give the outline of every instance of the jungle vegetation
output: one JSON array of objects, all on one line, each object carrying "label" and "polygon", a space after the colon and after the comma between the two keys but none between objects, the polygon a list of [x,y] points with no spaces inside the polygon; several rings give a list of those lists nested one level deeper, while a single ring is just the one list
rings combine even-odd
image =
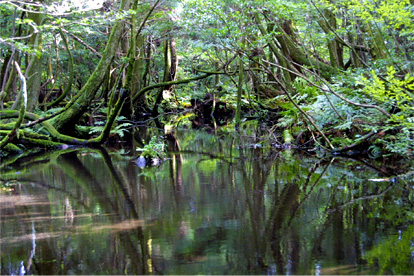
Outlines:
[{"label": "jungle vegetation", "polygon": [[3,155],[32,148],[60,148],[70,145],[97,146],[111,141],[128,139],[131,127],[143,122],[162,124],[167,120],[165,114],[175,114],[175,121],[188,120],[195,128],[232,123],[237,130],[246,120],[257,120],[265,130],[264,139],[276,146],[323,150],[335,154],[365,154],[372,157],[387,156],[411,157],[414,145],[414,0],[202,0],[193,0],[23,1],[0,0],[0,120],[0,148]]}]

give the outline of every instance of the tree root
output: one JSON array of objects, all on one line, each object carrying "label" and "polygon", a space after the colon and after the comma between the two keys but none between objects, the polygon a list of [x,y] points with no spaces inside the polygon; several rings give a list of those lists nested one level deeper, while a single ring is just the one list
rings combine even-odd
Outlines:
[{"label": "tree root", "polygon": [[[126,91],[121,91],[121,94],[115,106],[108,117],[107,123],[99,136],[91,139],[80,139],[59,133],[53,125],[45,121],[39,123],[51,137],[25,131],[21,132],[20,129],[17,134],[23,133],[23,137],[14,136],[14,139],[9,141],[10,142],[20,143],[43,148],[52,148],[61,147],[66,144],[71,145],[92,146],[98,146],[105,142],[109,136],[111,128],[122,106],[128,92]],[[14,110],[2,110],[0,113],[0,119],[19,118],[21,112]],[[39,120],[40,116],[29,112],[25,112],[24,117],[25,119],[33,121]],[[10,137],[16,129],[12,129],[0,131],[0,136]],[[6,150],[5,145],[0,149]]]}]

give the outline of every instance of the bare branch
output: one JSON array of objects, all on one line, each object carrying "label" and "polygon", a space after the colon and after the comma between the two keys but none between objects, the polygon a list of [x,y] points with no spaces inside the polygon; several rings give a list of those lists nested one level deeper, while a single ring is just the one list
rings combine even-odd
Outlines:
[{"label": "bare branch", "polygon": [[96,55],[100,58],[102,57],[102,54],[100,53],[92,47],[82,40],[82,39],[71,33],[65,29],[62,28],[61,30],[65,33],[72,37],[72,38],[80,43],[86,47]]}]

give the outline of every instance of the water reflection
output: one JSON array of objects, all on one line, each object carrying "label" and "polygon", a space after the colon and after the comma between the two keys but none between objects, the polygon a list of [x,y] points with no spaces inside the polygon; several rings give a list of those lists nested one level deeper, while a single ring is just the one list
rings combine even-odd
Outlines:
[{"label": "water reflection", "polygon": [[219,136],[198,132],[176,132],[166,135],[167,146],[170,152],[169,159],[158,167],[140,169],[128,156],[103,150],[68,149],[64,151],[22,158],[9,166],[2,165],[1,184],[10,188],[1,194],[1,274],[8,274],[295,274],[412,274],[414,268],[413,183],[383,181],[375,182],[368,179],[383,179],[389,176],[380,166],[344,159],[317,159],[264,148],[243,146],[250,142],[224,133]]}]

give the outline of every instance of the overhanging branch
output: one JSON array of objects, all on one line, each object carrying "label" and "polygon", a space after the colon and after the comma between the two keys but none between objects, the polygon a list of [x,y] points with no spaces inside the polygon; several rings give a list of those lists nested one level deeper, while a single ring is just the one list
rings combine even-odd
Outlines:
[{"label": "overhanging branch", "polygon": [[203,79],[215,74],[226,74],[222,72],[208,72],[208,73],[195,77],[187,79],[172,81],[162,82],[155,84],[147,86],[142,89],[132,98],[132,102],[135,103],[144,93],[153,89],[162,87],[167,86],[181,84],[187,83],[198,80]]}]

